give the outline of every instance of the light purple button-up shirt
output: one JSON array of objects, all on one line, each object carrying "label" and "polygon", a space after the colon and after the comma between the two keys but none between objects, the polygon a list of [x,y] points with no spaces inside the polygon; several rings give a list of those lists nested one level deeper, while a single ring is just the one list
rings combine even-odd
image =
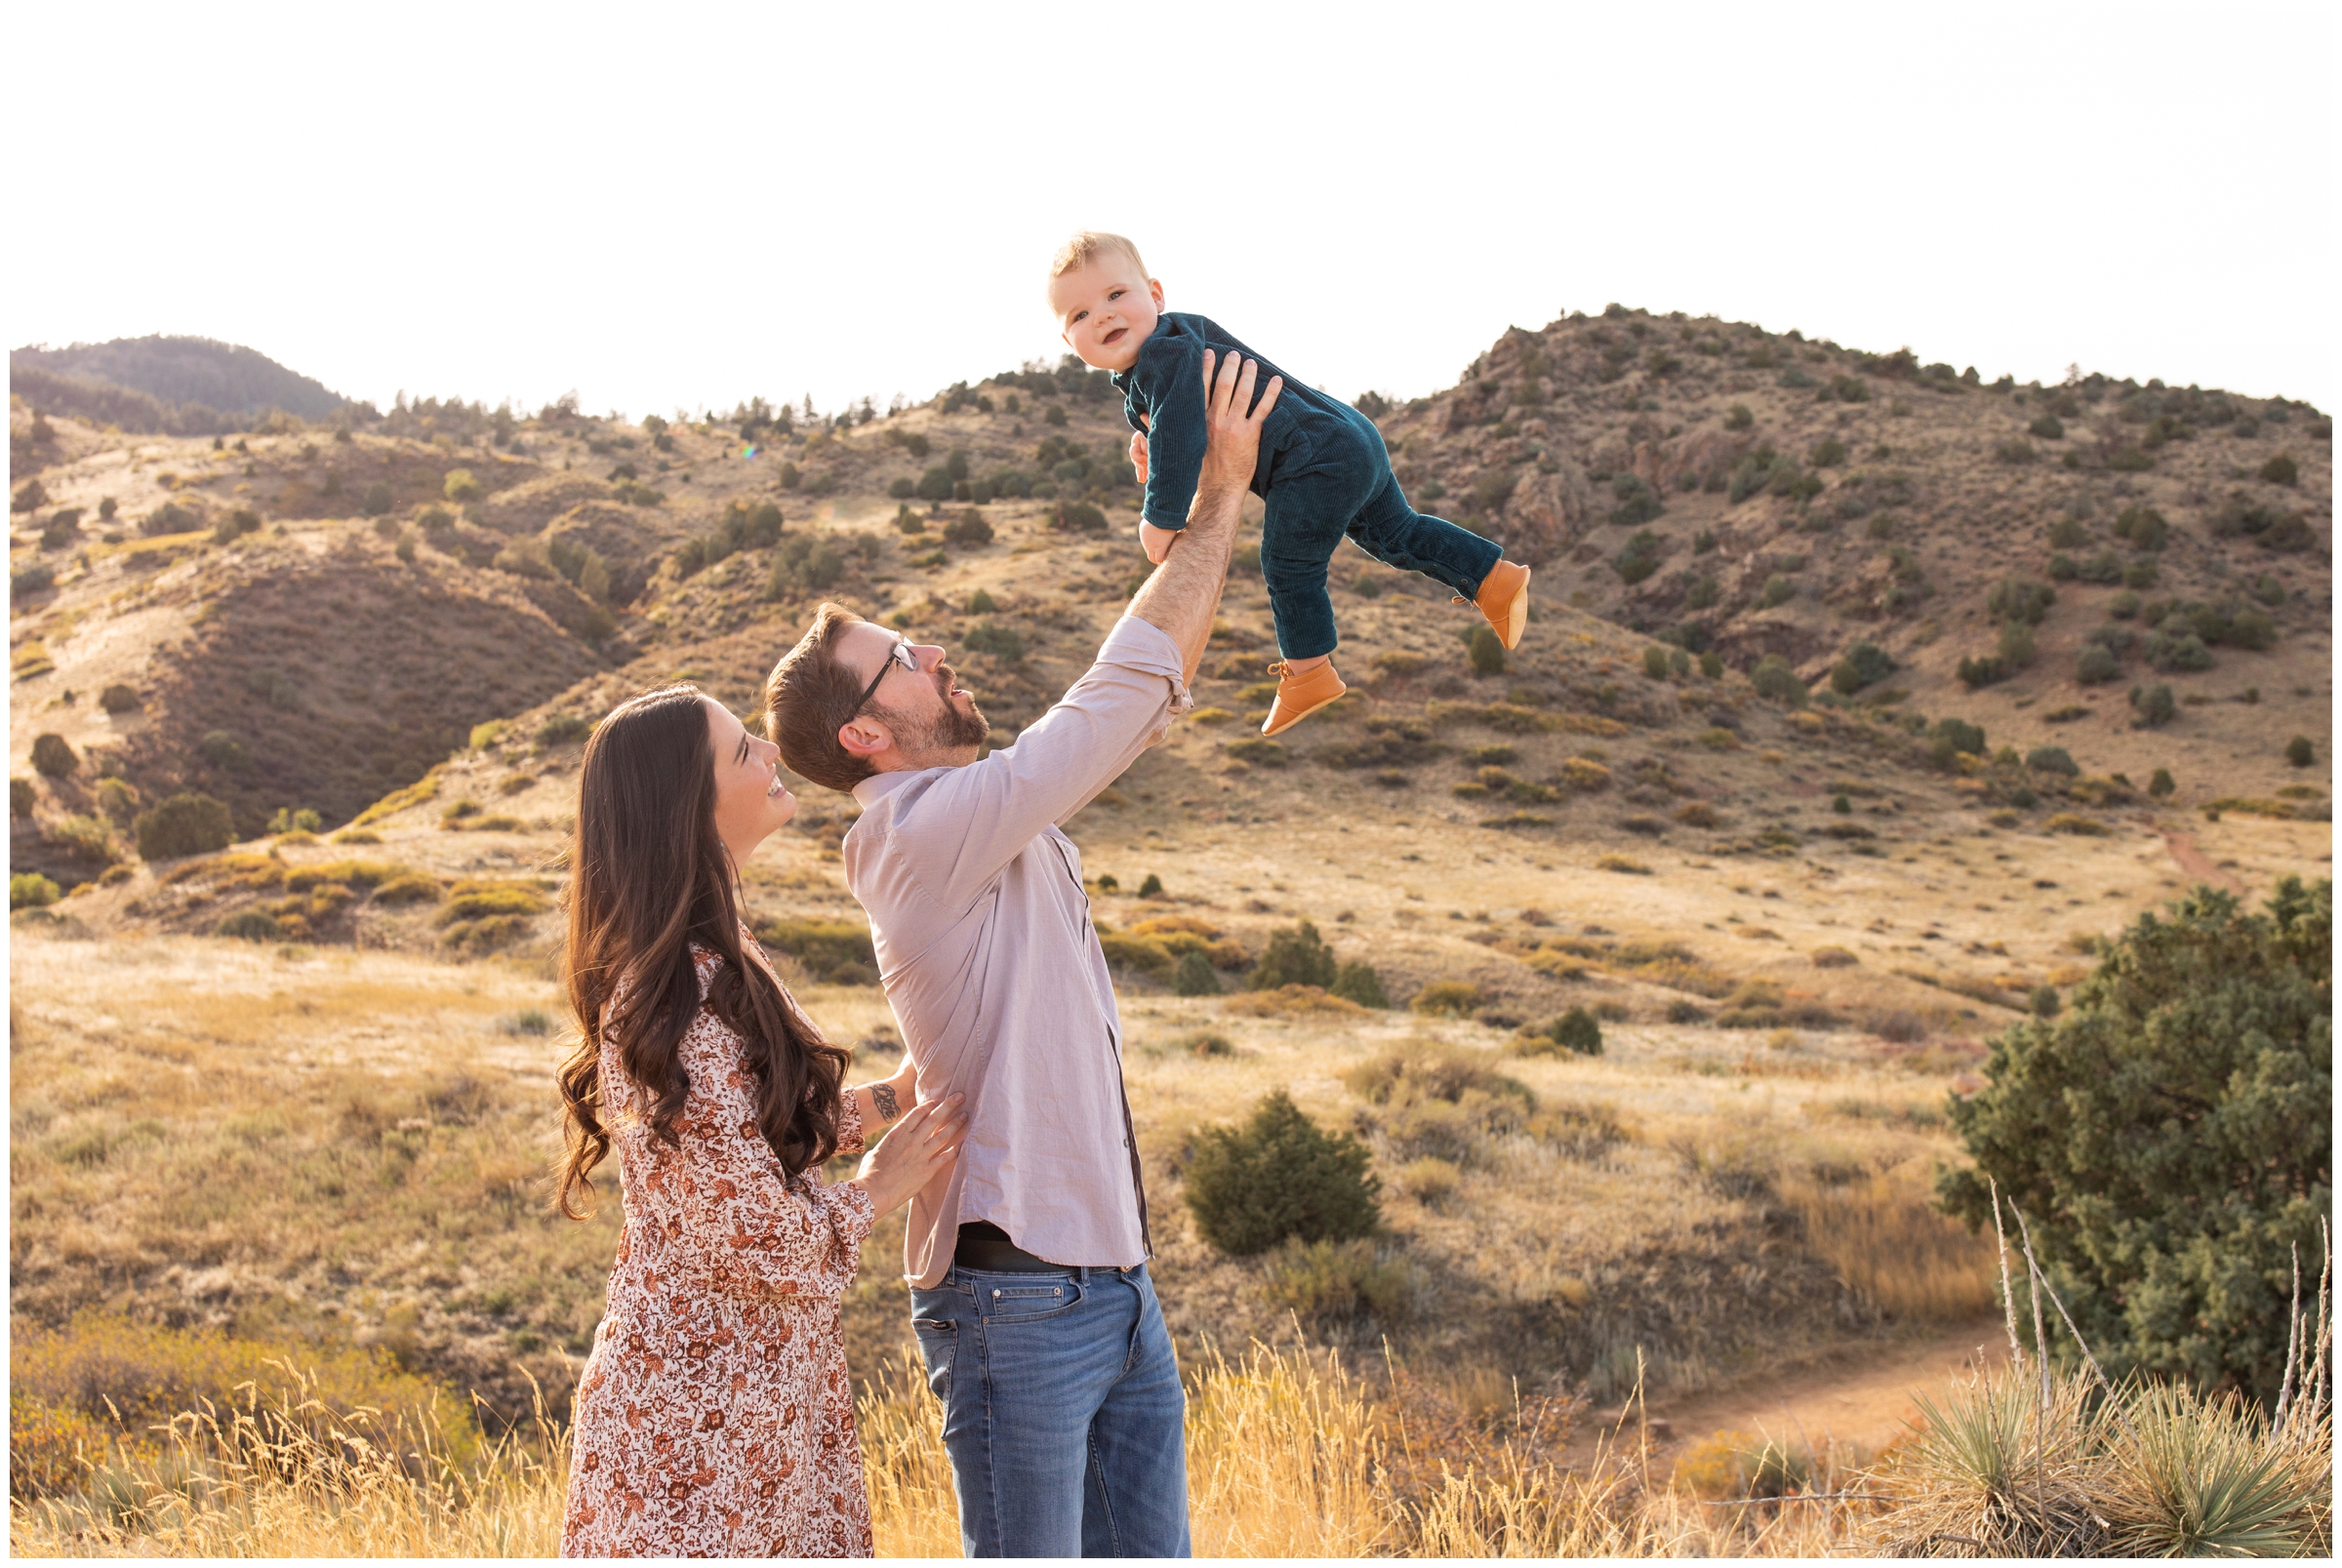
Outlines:
[{"label": "light purple button-up shirt", "polygon": [[1093,667],[1012,745],[966,767],[879,774],[854,788],[864,812],[841,845],[847,883],[868,913],[883,984],[916,1071],[919,1100],[963,1092],[971,1117],[961,1156],[946,1186],[914,1196],[909,1215],[905,1272],[915,1286],[937,1285],[950,1266],[959,1224],[989,1220],[1024,1250],[1064,1266],[1136,1266],[1151,1255],[1144,1196],[1121,1071],[1119,1013],[1083,887],[1079,851],[1057,826],[1093,799],[1191,706],[1178,645],[1155,625],[1126,616],[1110,631]]}]

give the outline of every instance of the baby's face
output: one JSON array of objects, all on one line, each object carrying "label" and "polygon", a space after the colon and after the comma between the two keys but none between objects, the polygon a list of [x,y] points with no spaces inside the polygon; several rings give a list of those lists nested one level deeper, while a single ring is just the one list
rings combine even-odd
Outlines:
[{"label": "baby's face", "polygon": [[1052,280],[1049,291],[1051,304],[1060,321],[1064,341],[1086,365],[1109,371],[1125,371],[1135,364],[1141,345],[1154,329],[1164,302],[1160,284],[1140,275],[1140,268],[1125,256],[1107,251],[1082,267]]}]

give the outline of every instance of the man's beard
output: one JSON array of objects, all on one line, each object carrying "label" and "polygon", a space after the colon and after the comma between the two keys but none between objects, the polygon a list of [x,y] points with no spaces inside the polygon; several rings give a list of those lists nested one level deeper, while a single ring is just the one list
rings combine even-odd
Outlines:
[{"label": "man's beard", "polygon": [[990,726],[971,694],[965,711],[947,694],[942,712],[931,717],[910,717],[879,706],[878,712],[895,731],[898,747],[909,756],[925,757],[980,745],[989,738]]}]

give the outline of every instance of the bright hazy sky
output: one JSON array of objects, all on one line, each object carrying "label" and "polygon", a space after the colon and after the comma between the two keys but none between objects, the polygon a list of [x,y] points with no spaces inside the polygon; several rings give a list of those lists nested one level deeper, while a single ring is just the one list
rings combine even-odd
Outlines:
[{"label": "bright hazy sky", "polygon": [[167,333],[245,342],[345,393],[386,406],[397,389],[536,404],[574,387],[592,412],[727,408],[744,396],[886,401],[1062,351],[1042,300],[1044,259],[1068,230],[1090,225],[1132,235],[1176,307],[1203,312],[1317,385],[1416,395],[1447,385],[1501,331],[1611,302],[1736,319],[2031,380],[2083,370],[2337,401],[2332,6],[1506,6],[651,5],[11,8],[9,344]]}]

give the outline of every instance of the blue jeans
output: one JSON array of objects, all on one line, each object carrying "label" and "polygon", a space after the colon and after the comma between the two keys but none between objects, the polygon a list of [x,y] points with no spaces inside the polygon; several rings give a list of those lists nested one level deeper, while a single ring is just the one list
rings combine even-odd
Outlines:
[{"label": "blue jeans", "polygon": [[1503,555],[1499,545],[1447,521],[1414,511],[1394,476],[1379,431],[1359,415],[1348,428],[1317,432],[1280,463],[1267,490],[1261,560],[1281,655],[1292,660],[1333,653],[1338,643],[1333,608],[1326,586],[1328,563],[1345,534],[1367,553],[1393,567],[1426,574],[1469,600]]},{"label": "blue jeans", "polygon": [[945,1406],[944,1439],[953,1471],[964,1552],[970,1556],[1187,1556],[1191,1553],[1184,1451],[1184,1394],[1165,1323],[1146,1267],[1095,1267],[1047,1272],[990,1272],[953,1267],[937,1288],[911,1290],[913,1327],[932,1389]]}]

